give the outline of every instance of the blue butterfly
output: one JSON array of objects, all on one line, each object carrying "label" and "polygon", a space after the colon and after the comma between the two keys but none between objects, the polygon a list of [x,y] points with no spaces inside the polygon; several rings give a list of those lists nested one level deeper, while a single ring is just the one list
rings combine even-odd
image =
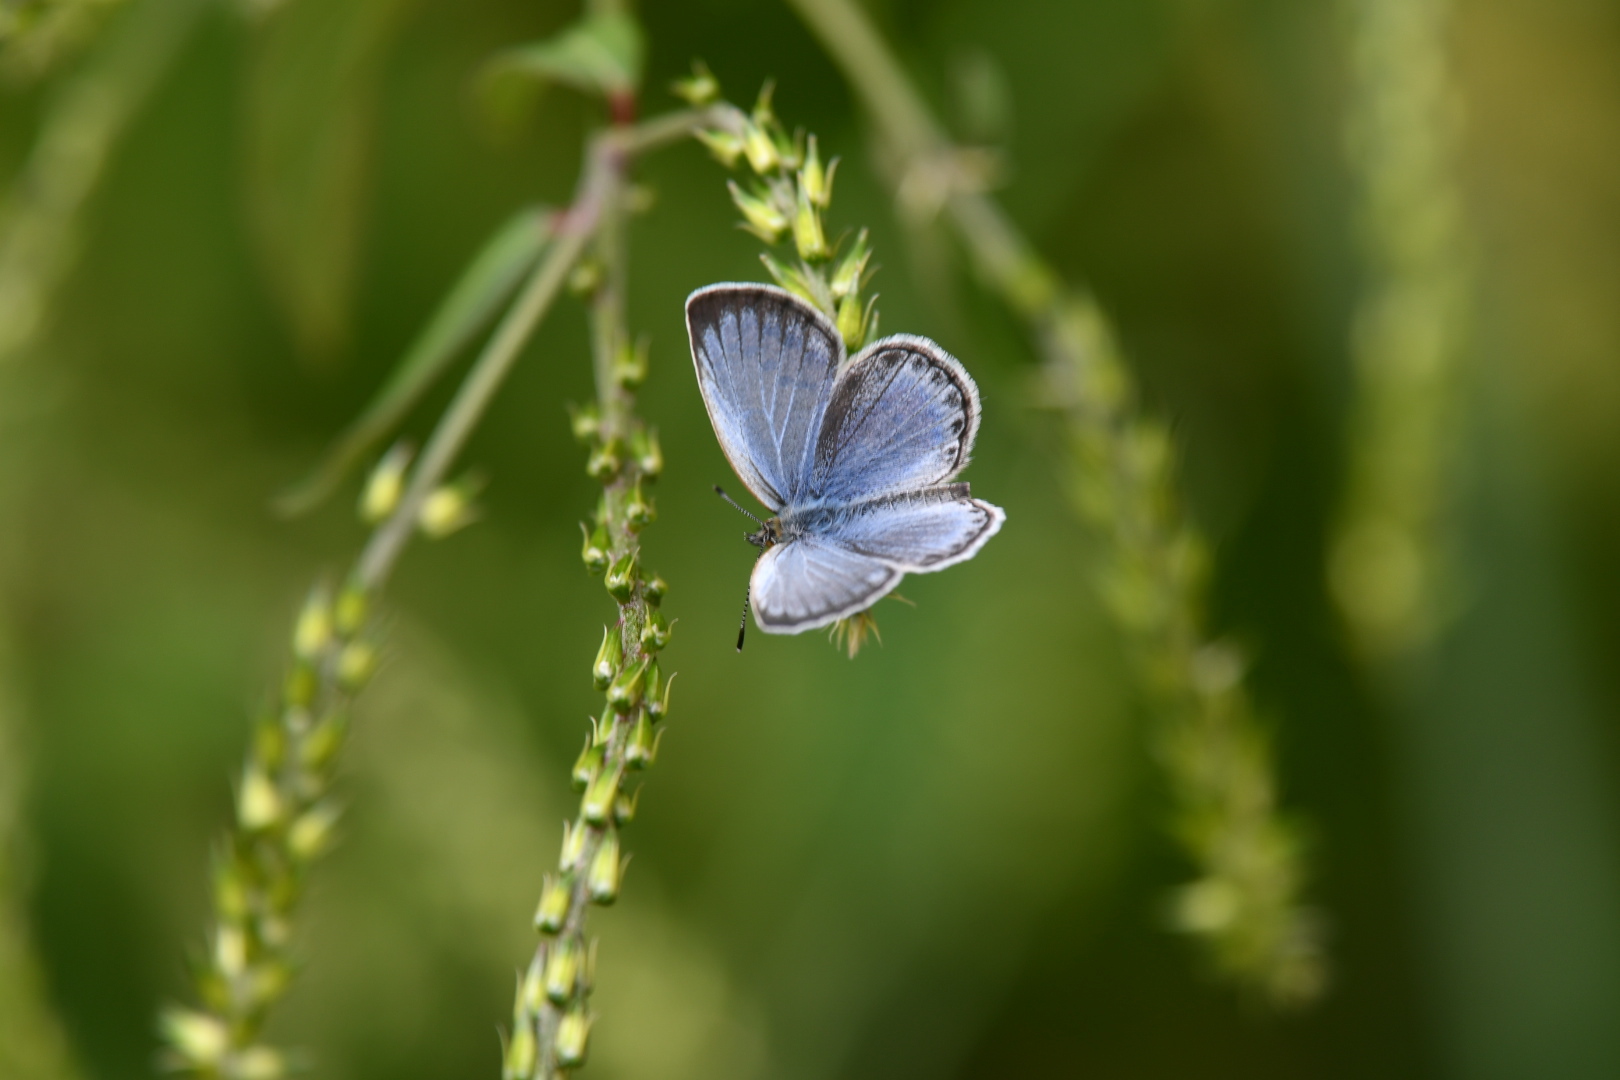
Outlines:
[{"label": "blue butterfly", "polygon": [[751,576],[749,596],[761,631],[786,634],[822,627],[866,609],[894,588],[905,574],[936,571],[973,557],[1005,520],[1003,509],[971,497],[968,483],[951,481],[967,465],[980,421],[980,394],[961,364],[930,339],[898,334],[873,343],[847,362],[841,337],[832,323],[813,306],[785,290],[765,285],[725,283],[698,289],[687,299],[686,314],[698,383],[721,448],[744,486],[773,513],[748,540],[762,549]]}]

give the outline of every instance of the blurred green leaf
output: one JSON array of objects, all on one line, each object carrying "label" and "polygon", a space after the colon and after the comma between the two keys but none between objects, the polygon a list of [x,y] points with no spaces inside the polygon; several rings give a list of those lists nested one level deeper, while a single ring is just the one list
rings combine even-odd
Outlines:
[{"label": "blurred green leaf", "polygon": [[642,82],[642,65],[647,47],[635,19],[621,12],[587,16],[552,38],[507,50],[490,61],[483,78],[492,96],[504,97],[530,83],[561,83],[578,91],[610,97],[633,93]]},{"label": "blurred green leaf", "polygon": [[532,206],[514,215],[494,233],[463,273],[367,408],[342,434],[313,473],[277,499],[276,510],[289,516],[306,512],[326,498],[358,460],[384,440],[461,349],[490,320],[538,258],[551,236],[551,210]]},{"label": "blurred green leaf", "polygon": [[246,130],[246,178],[248,208],[256,251],[275,299],[290,322],[299,347],[310,354],[329,354],[343,343],[347,330],[359,252],[377,89],[388,47],[408,0],[291,0],[265,18],[248,71]]}]

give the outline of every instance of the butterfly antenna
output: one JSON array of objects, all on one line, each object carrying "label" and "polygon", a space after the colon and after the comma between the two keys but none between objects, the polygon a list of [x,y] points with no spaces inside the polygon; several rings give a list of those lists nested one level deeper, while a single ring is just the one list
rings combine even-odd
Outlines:
[{"label": "butterfly antenna", "polygon": [[738,652],[741,653],[743,649],[744,641],[749,610],[749,603],[750,597],[746,591],[745,595],[736,647]]},{"label": "butterfly antenna", "polygon": [[750,519],[763,526],[764,522],[754,514],[739,504],[718,485],[713,485],[713,490],[726,502]]}]

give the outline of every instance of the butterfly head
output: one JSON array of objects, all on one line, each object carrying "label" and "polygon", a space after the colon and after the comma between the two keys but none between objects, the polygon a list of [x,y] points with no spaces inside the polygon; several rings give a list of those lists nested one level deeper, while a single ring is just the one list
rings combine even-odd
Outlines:
[{"label": "butterfly head", "polygon": [[747,542],[764,551],[782,542],[783,538],[782,522],[776,516],[761,522],[761,529],[746,535]]}]

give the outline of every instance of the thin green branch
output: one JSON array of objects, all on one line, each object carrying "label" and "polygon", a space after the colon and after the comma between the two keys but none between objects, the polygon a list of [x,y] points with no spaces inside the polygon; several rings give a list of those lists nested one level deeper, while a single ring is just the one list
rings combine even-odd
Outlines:
[{"label": "thin green branch", "polygon": [[1458,386],[1468,318],[1470,271],[1461,195],[1451,170],[1459,112],[1445,52],[1451,4],[1446,0],[1354,0],[1349,4],[1352,88],[1346,131],[1359,186],[1359,230],[1366,280],[1351,339],[1356,388],[1348,421],[1350,454],[1348,488],[1331,554],[1330,583],[1347,627],[1364,659],[1380,664],[1417,652],[1444,622],[1456,589],[1447,525],[1446,493],[1456,441]]},{"label": "thin green branch", "polygon": [[1244,686],[1241,657],[1206,633],[1203,609],[1206,558],[1201,540],[1187,519],[1176,490],[1174,449],[1164,429],[1142,417],[1137,391],[1105,312],[1085,291],[1064,284],[996,203],[981,190],[983,171],[949,140],[866,15],[850,0],[790,0],[853,86],[877,125],[894,186],[911,211],[938,211],[952,225],[981,279],[1023,319],[1041,354],[1052,399],[1066,420],[1074,504],[1110,542],[1101,580],[1108,603],[1136,646],[1147,688],[1159,717],[1157,744],[1176,801],[1173,831],[1200,874],[1177,898],[1176,924],[1205,941],[1216,964],[1228,976],[1282,1004],[1310,1000],[1323,986],[1325,963],[1313,917],[1301,904],[1304,870],[1298,839],[1277,809],[1272,757]]},{"label": "thin green branch", "polygon": [[[347,728],[349,702],[369,677],[375,653],[367,628],[367,613],[416,529],[438,534],[466,519],[462,493],[444,478],[508,372],[581,257],[611,224],[616,235],[627,166],[634,156],[688,136],[698,126],[720,122],[708,110],[695,110],[608,132],[590,141],[575,202],[561,215],[554,244],[528,280],[465,379],[407,479],[402,455],[387,454],[372,475],[363,504],[383,518],[338,594],[318,589],[306,603],[293,635],[293,666],[281,694],[257,727],[237,788],[236,818],[217,861],[213,901],[214,928],[208,952],[197,967],[200,1007],[165,1009],[161,1019],[168,1066],[219,1080],[276,1080],[288,1071],[285,1055],[260,1041],[263,1025],[291,982],[293,920],[308,872],[328,847],[340,813],[330,789]],[[634,803],[616,789],[625,766],[650,762],[651,746],[635,742],[668,695],[651,654],[668,638],[668,624],[650,610],[664,586],[636,573],[634,532],[651,517],[638,480],[656,473],[657,447],[635,426],[627,405],[607,396],[604,426],[641,451],[608,485],[603,524],[613,532],[615,561],[608,571],[609,587],[621,601],[624,671],[615,670],[608,698],[620,721],[599,726],[614,750],[613,787],[590,783],[574,863],[589,899],[604,900],[601,852]],[[552,1015],[552,1039],[585,1022],[581,1011],[578,1023]]]}]

